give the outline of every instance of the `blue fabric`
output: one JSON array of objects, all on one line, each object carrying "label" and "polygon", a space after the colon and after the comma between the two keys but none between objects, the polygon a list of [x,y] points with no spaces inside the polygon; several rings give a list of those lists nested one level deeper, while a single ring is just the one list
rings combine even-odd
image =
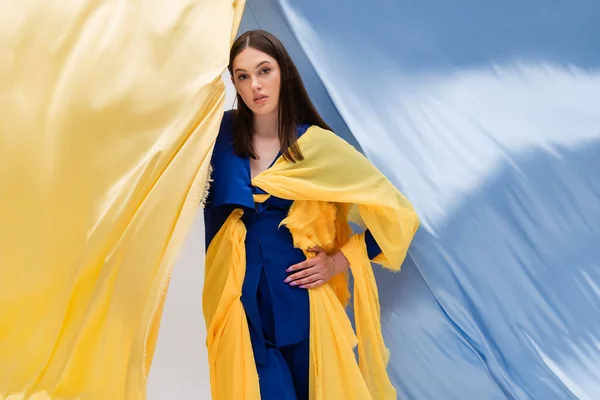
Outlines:
[{"label": "blue fabric", "polygon": [[[293,238],[286,226],[278,226],[288,213],[293,201],[271,196],[266,202],[254,204],[253,194],[264,194],[264,191],[251,185],[249,159],[235,155],[232,146],[233,140],[232,131],[233,113],[228,111],[224,116],[212,158],[213,172],[213,180],[205,211],[206,248],[234,208],[240,207],[244,209],[243,221],[247,229],[245,245],[247,264],[241,299],[249,322],[250,334],[256,360],[260,363],[266,360],[265,345],[282,347],[308,340],[310,323],[308,292],[304,289],[290,286],[283,282],[289,274],[285,271],[289,266],[306,260],[303,252],[293,246]],[[368,252],[376,255],[381,252],[371,234],[366,232]],[[303,125],[298,128],[298,138],[306,131],[308,125]]]},{"label": "blue fabric", "polygon": [[381,250],[379,246],[375,240],[369,229],[365,230],[365,242],[369,259],[373,259],[381,253]]},{"label": "blue fabric", "polygon": [[[257,24],[283,36],[295,59],[307,59],[367,156],[410,198],[423,222],[400,275],[377,270],[384,336],[392,354],[388,370],[401,399],[435,400],[556,399],[596,399],[600,390],[600,267],[600,101],[600,52],[598,48],[600,5],[597,1],[521,0],[409,1],[349,0],[341,4],[314,0],[247,0]],[[289,26],[278,31],[279,21],[287,21]],[[328,109],[320,108],[328,121]]]},{"label": "blue fabric", "polygon": [[282,220],[286,217],[292,202],[272,197],[265,202],[257,205],[257,210],[245,213],[242,219],[247,229],[246,242],[246,274],[242,290],[242,300],[257,340],[260,340],[260,333],[269,344],[279,347],[309,339],[309,303],[307,290],[290,286],[283,281],[288,277],[287,268],[306,259],[301,249],[293,248],[293,241],[290,231],[284,226],[278,227]]},{"label": "blue fabric", "polygon": [[[251,185],[249,159],[235,154],[233,150],[233,112],[225,112],[212,157],[213,173],[213,180],[205,209],[206,248],[234,208],[240,207],[244,209],[243,221],[247,230],[245,245],[246,253],[246,273],[242,289],[241,299],[247,316],[255,358],[258,363],[266,363],[266,344],[279,347],[307,340],[309,336],[309,303],[307,290],[283,283],[287,276],[286,269],[290,266],[306,259],[300,249],[294,248],[291,234],[285,226],[279,227],[280,222],[286,217],[292,202],[288,200],[272,197],[263,203],[254,204],[253,194],[265,192]],[[301,135],[309,126],[302,126],[297,133]]]},{"label": "blue fabric", "polygon": [[259,377],[261,400],[308,400],[309,378],[309,340],[281,348],[276,348],[268,345],[266,349],[266,361],[261,364],[257,364],[257,370]]}]

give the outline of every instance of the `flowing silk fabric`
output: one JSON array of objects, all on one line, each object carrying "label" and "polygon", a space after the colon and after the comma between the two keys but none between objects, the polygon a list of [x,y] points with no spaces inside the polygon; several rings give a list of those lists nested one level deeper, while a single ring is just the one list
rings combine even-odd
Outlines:
[{"label": "flowing silk fabric", "polygon": [[0,3],[0,43],[2,50],[0,69],[0,190],[3,196],[0,211],[0,399],[30,399],[133,400],[145,398],[145,386],[157,336],[158,324],[174,258],[198,209],[205,186],[211,152],[223,111],[224,90],[220,77],[228,61],[228,52],[240,21],[244,1],[192,0],[99,2],[86,0],[38,0]]},{"label": "flowing silk fabric", "polygon": [[[330,252],[340,248],[349,260],[354,280],[354,312],[357,330],[355,335],[344,307],[347,296],[340,286],[347,283],[341,274],[322,287],[310,290],[311,322],[310,400],[345,399],[396,399],[396,393],[385,370],[389,354],[382,340],[377,289],[364,241],[364,234],[351,236],[347,219],[351,205],[357,205],[361,218],[373,234],[383,252],[377,261],[394,270],[398,271],[419,224],[418,218],[408,200],[365,158],[352,147],[329,131],[313,126],[297,141],[306,159],[295,163],[287,162],[281,158],[270,168],[253,179],[252,183],[271,195],[295,201],[288,217],[283,222],[292,232],[295,246],[304,249],[307,257],[313,256],[306,249],[317,244]],[[248,329],[240,299],[245,267],[244,241],[245,229],[240,219],[243,210],[237,209],[232,213],[210,245],[207,254],[203,302],[207,328],[207,340],[213,400],[260,399],[257,371],[254,364]],[[233,372],[243,379],[241,385],[230,385]],[[358,344],[359,361],[357,364],[353,349]]]}]

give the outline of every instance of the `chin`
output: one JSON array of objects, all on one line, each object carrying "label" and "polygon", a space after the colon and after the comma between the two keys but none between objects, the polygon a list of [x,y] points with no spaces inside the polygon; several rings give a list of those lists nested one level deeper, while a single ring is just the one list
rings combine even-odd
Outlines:
[{"label": "chin", "polygon": [[249,107],[252,112],[258,115],[266,115],[276,111],[276,107]]}]

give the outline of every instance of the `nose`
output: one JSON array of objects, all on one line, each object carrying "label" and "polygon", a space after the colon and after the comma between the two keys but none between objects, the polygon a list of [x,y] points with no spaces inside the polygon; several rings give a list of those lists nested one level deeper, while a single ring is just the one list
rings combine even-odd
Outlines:
[{"label": "nose", "polygon": [[252,80],[251,86],[254,92],[255,91],[262,89],[262,85],[256,77],[253,77]]}]

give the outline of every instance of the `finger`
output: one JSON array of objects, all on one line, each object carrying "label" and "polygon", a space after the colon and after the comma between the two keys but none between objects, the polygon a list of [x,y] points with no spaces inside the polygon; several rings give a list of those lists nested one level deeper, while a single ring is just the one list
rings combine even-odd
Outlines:
[{"label": "finger", "polygon": [[307,268],[288,276],[284,281],[286,283],[313,275],[319,272],[319,270],[313,266],[308,268]]},{"label": "finger", "polygon": [[320,279],[312,283],[300,286],[299,287],[303,289],[313,289],[321,286],[326,283],[325,282],[325,281]]},{"label": "finger", "polygon": [[314,266],[317,261],[312,258],[311,258],[301,262],[293,265],[289,267],[286,271],[286,272],[290,272],[300,270]]},{"label": "finger", "polygon": [[315,282],[321,279],[320,275],[315,274],[298,280],[296,280],[290,283],[290,286],[300,286],[310,284]]}]

